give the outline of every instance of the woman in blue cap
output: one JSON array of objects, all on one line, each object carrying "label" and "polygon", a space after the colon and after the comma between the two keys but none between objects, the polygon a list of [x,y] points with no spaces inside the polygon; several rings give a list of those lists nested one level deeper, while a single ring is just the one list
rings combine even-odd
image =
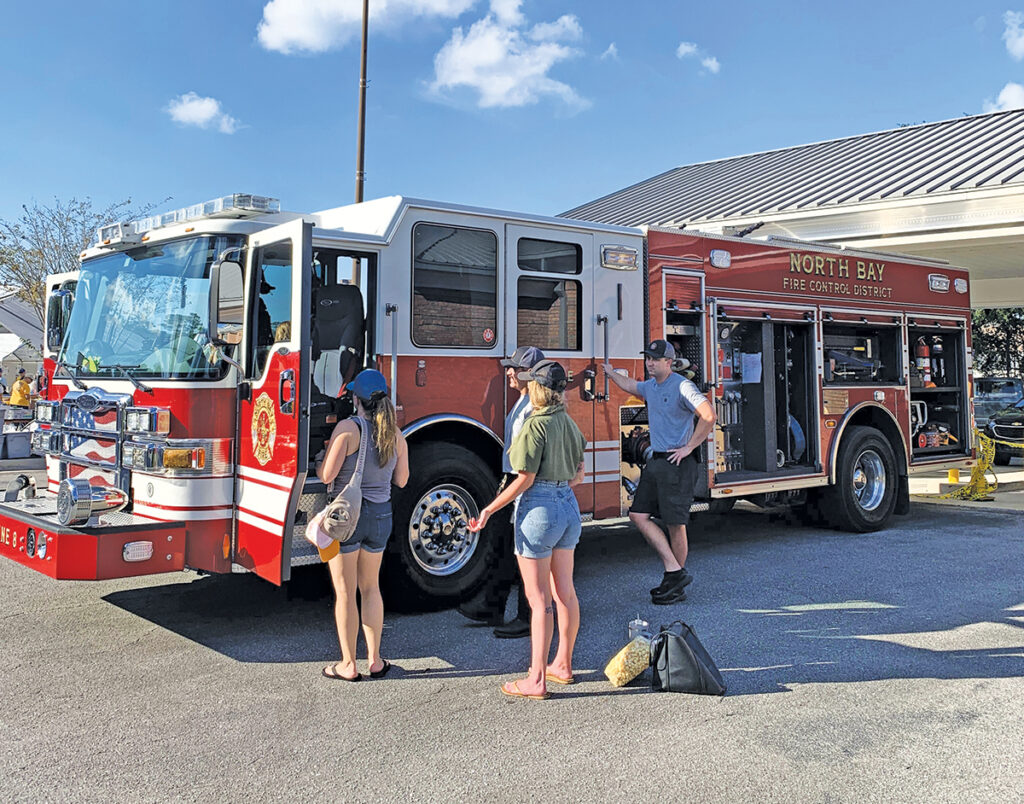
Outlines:
[{"label": "woman in blue cap", "polygon": [[356,529],[351,538],[339,546],[339,553],[328,560],[328,564],[336,596],[335,615],[342,660],[324,668],[322,674],[328,678],[347,681],[363,680],[356,665],[355,653],[359,627],[359,612],[356,605],[356,589],[361,593],[362,628],[367,647],[368,671],[371,678],[383,677],[392,665],[380,655],[380,645],[383,622],[383,604],[379,584],[379,573],[384,550],[392,529],[391,486],[404,487],[409,477],[408,451],[405,439],[397,425],[395,409],[389,397],[385,378],[377,370],[365,369],[346,387],[355,397],[356,415],[337,424],[328,442],[323,460],[317,464],[317,477],[328,486],[328,493],[332,498],[346,485],[354,472],[363,427],[370,428],[361,487],[363,499]]}]

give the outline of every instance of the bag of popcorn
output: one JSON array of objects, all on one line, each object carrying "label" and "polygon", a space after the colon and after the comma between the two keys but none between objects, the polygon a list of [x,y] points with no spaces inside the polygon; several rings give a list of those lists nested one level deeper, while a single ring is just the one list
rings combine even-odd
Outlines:
[{"label": "bag of popcorn", "polygon": [[618,652],[607,665],[604,672],[611,683],[618,687],[624,686],[641,674],[650,664],[650,641],[642,636],[637,636]]}]

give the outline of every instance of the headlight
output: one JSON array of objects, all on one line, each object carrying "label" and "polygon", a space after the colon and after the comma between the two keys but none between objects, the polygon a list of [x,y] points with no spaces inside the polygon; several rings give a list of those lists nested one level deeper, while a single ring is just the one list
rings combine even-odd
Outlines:
[{"label": "headlight", "polygon": [[153,470],[156,466],[156,445],[133,443],[129,442],[124,446],[122,460],[122,465],[125,469],[134,470]]},{"label": "headlight", "polygon": [[51,423],[57,419],[56,412],[57,404],[47,401],[37,401],[35,407],[35,419],[40,422],[45,423]]},{"label": "headlight", "polygon": [[31,438],[31,442],[32,452],[38,455],[54,454],[60,452],[60,433],[53,430],[37,430],[32,433]]},{"label": "headlight", "polygon": [[39,559],[44,559],[47,551],[47,538],[45,534],[41,532],[37,532],[36,555]]},{"label": "headlight", "polygon": [[127,408],[125,415],[125,429],[129,432],[168,435],[170,427],[170,410],[155,408]]}]

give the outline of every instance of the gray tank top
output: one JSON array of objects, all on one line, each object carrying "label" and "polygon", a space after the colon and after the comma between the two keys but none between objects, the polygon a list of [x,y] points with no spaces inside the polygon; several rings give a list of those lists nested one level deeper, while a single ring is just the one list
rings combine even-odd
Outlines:
[{"label": "gray tank top", "polygon": [[[397,461],[397,451],[383,468],[379,464],[379,455],[373,438],[372,427],[368,433],[367,447],[361,487],[363,499],[376,503],[390,502],[392,478]],[[338,474],[329,487],[329,494],[334,496],[344,488],[355,470],[358,452],[354,452],[346,457]],[[370,427],[368,423],[356,415],[353,419],[359,428]]]}]

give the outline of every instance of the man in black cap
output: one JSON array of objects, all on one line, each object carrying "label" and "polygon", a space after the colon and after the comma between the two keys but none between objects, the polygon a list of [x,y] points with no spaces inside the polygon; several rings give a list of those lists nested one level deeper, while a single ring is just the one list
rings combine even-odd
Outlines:
[{"label": "man in black cap", "polygon": [[[693,579],[684,567],[688,552],[686,527],[693,498],[697,467],[697,448],[712,430],[715,420],[714,408],[693,382],[671,371],[676,351],[666,340],[651,341],[644,350],[646,370],[650,377],[644,383],[616,373],[610,363],[604,363],[604,371],[620,388],[645,400],[647,406],[652,455],[643,468],[629,517],[663,561],[665,571],[661,584],[651,590],[652,602],[661,606],[686,600],[685,588]],[[651,519],[655,515],[668,527],[669,537]]]},{"label": "man in black cap", "polygon": [[[521,581],[517,582],[518,589],[517,614],[511,621],[503,622],[505,609],[512,585],[518,578],[515,557],[510,549],[502,553],[492,581],[487,583],[479,594],[459,607],[460,613],[471,619],[498,624],[494,631],[497,638],[520,638],[530,636],[530,610]],[[509,458],[509,451],[512,443],[532,409],[528,393],[528,382],[520,379],[518,373],[532,368],[546,357],[541,350],[533,346],[520,346],[510,358],[500,360],[510,388],[518,391],[519,396],[505,418],[504,431],[503,476],[498,489],[499,493],[515,476]]]}]

